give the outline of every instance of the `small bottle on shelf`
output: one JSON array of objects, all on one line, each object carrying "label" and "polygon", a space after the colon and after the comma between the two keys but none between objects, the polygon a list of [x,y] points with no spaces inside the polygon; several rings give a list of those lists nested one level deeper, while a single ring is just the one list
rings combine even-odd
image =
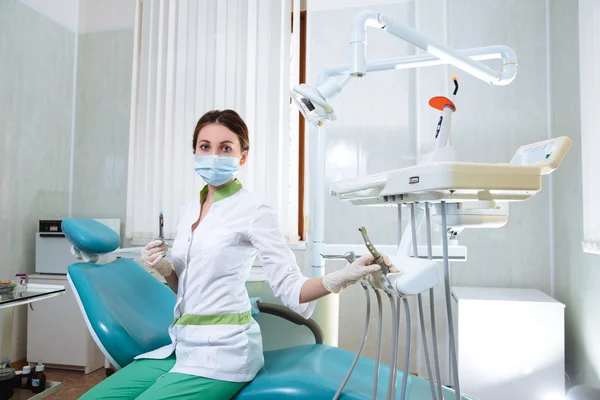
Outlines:
[{"label": "small bottle on shelf", "polygon": [[27,366],[24,366],[22,372],[20,376],[20,388],[25,389],[31,389],[31,381],[32,379],[31,368],[29,365],[25,365]]},{"label": "small bottle on shelf", "polygon": [[25,292],[27,289],[27,275],[23,273],[18,273],[20,274],[16,274],[16,290],[17,294]]},{"label": "small bottle on shelf", "polygon": [[44,373],[44,366],[40,360],[35,368],[35,372],[31,380],[31,389],[33,393],[40,393],[44,391],[46,387],[46,377]]}]

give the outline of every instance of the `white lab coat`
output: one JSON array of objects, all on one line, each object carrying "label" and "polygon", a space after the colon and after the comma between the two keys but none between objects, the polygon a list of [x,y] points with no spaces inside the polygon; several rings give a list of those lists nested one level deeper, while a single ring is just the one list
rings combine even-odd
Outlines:
[{"label": "white lab coat", "polygon": [[[178,276],[178,290],[174,316],[175,321],[184,316],[180,321],[203,320],[202,324],[182,325],[175,323],[168,329],[173,343],[135,358],[167,358],[175,351],[176,363],[171,371],[227,381],[244,382],[251,381],[263,366],[262,341],[259,325],[248,314],[251,308],[245,284],[257,253],[261,258],[265,273],[276,297],[286,306],[307,318],[311,316],[316,303],[299,304],[300,289],[308,278],[302,275],[292,252],[288,247],[280,230],[275,212],[262,198],[243,189],[237,180],[215,193],[215,201],[205,217],[193,233],[190,228],[200,216],[200,197],[181,208],[176,234],[171,253],[173,264]],[[228,320],[227,324],[206,323],[206,316],[221,316]]]}]

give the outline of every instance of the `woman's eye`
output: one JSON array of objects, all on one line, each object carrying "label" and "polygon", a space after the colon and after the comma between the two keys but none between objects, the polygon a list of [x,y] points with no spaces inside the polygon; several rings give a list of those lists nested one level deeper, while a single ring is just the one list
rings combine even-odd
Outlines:
[{"label": "woman's eye", "polygon": [[227,146],[223,146],[222,150],[225,152],[230,152],[232,151],[231,147]]},{"label": "woman's eye", "polygon": [[206,151],[210,148],[206,145],[204,144],[202,145],[200,145],[200,149],[204,151]]}]

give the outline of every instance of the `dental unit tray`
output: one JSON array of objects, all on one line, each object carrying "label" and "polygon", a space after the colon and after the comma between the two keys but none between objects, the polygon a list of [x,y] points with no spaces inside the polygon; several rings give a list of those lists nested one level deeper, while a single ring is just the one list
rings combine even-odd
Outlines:
[{"label": "dental unit tray", "polygon": [[541,190],[542,175],[549,174],[559,166],[571,145],[571,140],[567,137],[556,138],[520,147],[510,163],[432,162],[336,182],[331,185],[332,194],[355,205],[380,205],[419,202],[438,202],[443,201],[451,203],[474,201],[521,201],[529,199]]}]

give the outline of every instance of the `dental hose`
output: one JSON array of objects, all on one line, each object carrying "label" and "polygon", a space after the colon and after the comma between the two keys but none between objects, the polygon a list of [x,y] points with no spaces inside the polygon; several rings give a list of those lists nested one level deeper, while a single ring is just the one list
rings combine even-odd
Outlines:
[{"label": "dental hose", "polygon": [[451,362],[455,394],[457,400],[461,400],[461,395],[459,383],[457,363],[457,358],[453,323],[450,290],[450,284],[448,256],[448,242],[447,227],[446,202],[441,201],[442,217],[442,230],[443,250],[445,294],[447,319],[449,332]]},{"label": "dental hose", "polygon": [[367,302],[366,314],[365,323],[364,333],[360,344],[355,357],[352,363],[350,368],[345,377],[334,397],[333,400],[337,400],[341,395],[344,388],[351,376],[360,356],[367,338],[368,333],[369,329],[370,315],[370,296],[367,284],[361,281],[360,283],[365,291]]},{"label": "dental hose", "polygon": [[428,379],[432,396],[432,400],[437,400],[436,391],[434,385],[433,376],[430,361],[427,341],[427,337],[425,329],[425,325],[423,307],[422,296],[420,293],[417,295],[418,309],[419,316],[423,342],[424,354],[426,363],[426,367],[428,375]]},{"label": "dental hose", "polygon": [[397,367],[398,360],[397,356],[399,349],[400,326],[401,324],[401,313],[400,306],[401,296],[398,294],[396,302],[396,313],[397,329],[396,327],[397,333],[397,338],[395,343],[396,345],[396,362],[392,365],[393,369],[393,374],[394,384],[392,392],[392,399],[396,400],[397,380],[397,373],[398,365]]},{"label": "dental hose", "polygon": [[382,342],[383,316],[383,312],[381,295],[379,289],[374,290],[376,296],[378,307],[378,341],[376,353],[375,367],[373,388],[372,395],[372,400],[376,400],[377,394],[379,373]]},{"label": "dental hose", "polygon": [[397,216],[398,224],[398,256],[400,253],[400,247],[402,236],[402,203],[399,203],[398,206]]},{"label": "dental hose", "polygon": [[[407,298],[405,297],[403,300],[405,310],[406,318],[406,347],[403,376],[401,394],[400,400],[405,400],[407,387],[410,355],[411,337],[411,321],[410,310]],[[400,306],[398,300],[398,308]]]},{"label": "dental hose", "polygon": [[[398,315],[396,311],[396,307],[394,298],[391,294],[386,292],[388,296],[390,302],[392,319],[392,351],[391,349],[392,358],[390,363],[390,367],[388,383],[387,400],[395,399],[394,394],[396,386],[396,369],[397,357],[399,332],[398,325]],[[398,308],[400,305],[398,301]]]},{"label": "dental hose", "polygon": [[[395,337],[393,334],[393,347],[392,351],[393,357],[393,362],[390,363],[390,369],[389,371],[390,375],[389,379],[394,382],[391,391],[391,398],[394,399],[396,398],[397,381],[397,356],[399,348],[400,324],[400,303],[398,299],[396,309],[396,322],[392,329],[396,331]],[[398,225],[398,250],[400,249],[400,245],[402,236],[402,203],[399,203],[397,211]],[[389,397],[389,387],[388,389],[388,399]],[[389,299],[392,301],[392,298]]]},{"label": "dental hose", "polygon": [[[433,376],[430,362],[425,324],[423,308],[422,296],[420,292],[417,296],[418,308],[422,339],[427,372],[428,374],[430,388],[432,396],[432,400],[436,400],[436,393],[433,381]],[[411,222],[413,253],[413,257],[418,258],[418,253],[415,214],[415,203],[410,203],[411,211]]]},{"label": "dental hose", "polygon": [[[438,392],[438,399],[443,400],[443,395],[439,360],[438,351],[436,327],[434,292],[434,288],[429,288],[430,308],[430,315],[432,327],[432,341],[434,357],[435,375]],[[430,208],[430,204],[426,203],[425,207],[426,219],[426,229],[427,239],[428,259],[433,260],[432,249],[431,227]]]}]

